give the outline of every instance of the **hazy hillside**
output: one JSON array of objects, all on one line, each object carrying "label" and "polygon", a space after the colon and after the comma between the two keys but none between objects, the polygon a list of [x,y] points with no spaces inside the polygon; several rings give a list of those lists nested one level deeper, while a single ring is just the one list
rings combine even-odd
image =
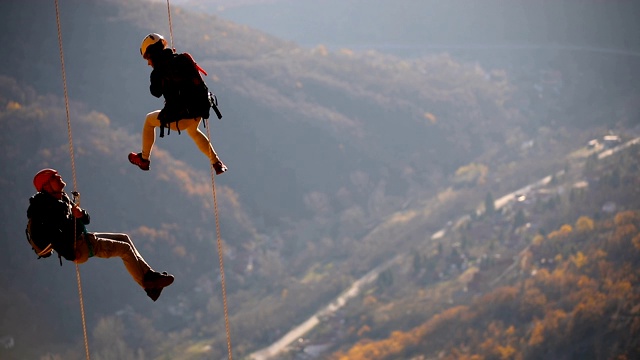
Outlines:
[{"label": "hazy hillside", "polygon": [[273,35],[307,46],[322,44],[333,47],[371,48],[413,55],[427,52],[452,50],[461,47],[475,48],[477,56],[482,49],[507,45],[568,46],[640,51],[640,43],[635,35],[638,31],[637,17],[640,11],[638,2],[628,0],[618,1],[580,0],[538,1],[518,0],[514,1],[494,0],[477,1],[469,0],[456,0],[444,2],[435,0],[416,1],[404,0],[397,1],[381,0],[285,0],[273,1],[173,0],[183,6],[215,14],[227,19],[259,29]]},{"label": "hazy hillside", "polygon": [[[485,67],[444,54],[409,61],[374,52],[331,51],[321,46],[308,49],[217,17],[173,8],[174,47],[191,53],[209,73],[207,81],[219,97],[224,118],[208,122],[214,144],[231,171],[216,179],[234,345],[240,357],[267,344],[345,289],[353,280],[394,253],[409,249],[414,241],[452,217],[475,208],[487,191],[511,191],[539,175],[565,166],[564,154],[609,129],[624,130],[638,122],[637,92],[627,59],[556,59],[563,81],[541,75],[534,66],[517,70]],[[166,3],[67,0],[60,6],[78,186],[83,205],[92,213],[91,231],[128,231],[152,267],[173,272],[178,280],[153,304],[131,280],[118,260],[93,260],[80,267],[92,352],[105,358],[153,358],[169,352],[223,358],[225,348],[210,181],[206,160],[185,134],[172,133],[156,142],[151,172],[143,173],[126,162],[126,153],[138,150],[143,116],[163,104],[148,93],[149,68],[139,54],[139,41],[150,31],[168,34]],[[65,359],[83,357],[74,264],[59,265],[56,259],[36,260],[23,237],[32,175],[46,165],[59,169],[72,189],[72,183],[54,8],[50,1],[0,2],[0,35],[6,55],[0,58],[0,135],[2,148],[0,186],[6,196],[2,204],[1,306],[0,335],[15,338],[15,346],[0,351],[1,358],[36,358],[48,351]],[[404,224],[400,209],[423,212],[422,216]]]},{"label": "hazy hillside", "polygon": [[[251,206],[268,201],[271,208],[260,210],[266,214],[296,205],[300,214],[302,195],[318,188],[330,194],[335,193],[353,172],[362,171],[374,177],[380,177],[379,171],[389,171],[402,175],[407,167],[416,168],[415,177],[421,181],[435,175],[424,167],[433,165],[447,175],[490,144],[481,133],[504,128],[505,121],[515,124],[522,121],[500,108],[509,90],[504,81],[487,80],[487,72],[472,66],[462,66],[445,56],[428,63],[404,63],[378,56],[359,56],[302,50],[268,36],[214,17],[184,14],[177,10],[173,14],[176,48],[191,52],[212,75],[209,82],[219,95],[225,118],[215,124],[214,141],[224,159],[236,170],[227,177],[243,193],[267,183],[272,191],[245,196],[249,202],[261,195],[264,199]],[[139,40],[151,29],[167,34],[166,7],[123,3],[118,11],[113,2],[70,2],[69,10],[61,9],[70,95],[88,104],[128,130],[138,131],[143,115],[160,104],[147,93],[149,67],[138,56]],[[36,14],[18,5],[3,4],[3,26],[17,28],[2,34],[9,56],[2,59],[4,72],[46,93],[60,88],[57,45],[52,5],[47,4]],[[160,143],[182,159],[197,158],[190,146],[175,145],[175,138]],[[471,109],[476,115],[471,127],[463,125]],[[45,31],[33,32],[23,26],[35,22]],[[403,175],[388,179],[401,185],[411,179]],[[33,58],[30,44],[37,44],[40,56]],[[441,77],[457,77],[448,85],[441,85]],[[454,128],[466,132],[451,136]],[[459,137],[468,145],[461,148]],[[199,21],[190,21],[188,16],[194,16]],[[315,144],[313,148],[299,146]],[[286,193],[295,194],[292,200]]]},{"label": "hazy hillside", "polygon": [[[306,340],[307,345],[320,344],[332,346],[355,342],[324,358],[353,360],[360,359],[431,358],[452,359],[633,359],[640,355],[637,282],[640,247],[638,196],[640,147],[636,146],[599,162],[592,157],[585,168],[574,168],[542,188],[529,190],[524,201],[515,201],[512,206],[451,226],[443,238],[415,247],[410,261],[391,268],[375,284],[338,316],[325,322],[323,328]],[[338,342],[329,337],[330,333],[340,333],[349,340]],[[282,358],[292,358],[306,346],[301,345]],[[570,185],[576,177],[588,180]]]},{"label": "hazy hillside", "polygon": [[[180,279],[170,291],[166,291],[166,302],[145,311],[149,300],[130,278],[119,260],[95,260],[83,265],[84,295],[89,324],[108,314],[128,309],[153,319],[155,311],[166,312],[181,294],[191,297],[200,277],[215,277],[217,258],[213,244],[215,239],[210,185],[206,173],[194,170],[160,150],[157,163],[163,164],[166,170],[141,176],[119,159],[118,155],[137,142],[136,137],[114,127],[105,115],[88,111],[80,104],[72,103],[72,110],[78,186],[81,193],[81,205],[90,211],[92,218],[90,231],[126,232],[132,235],[142,253],[155,269],[171,271]],[[42,335],[49,333],[52,338],[67,341],[76,336],[79,324],[78,301],[73,264],[65,262],[61,268],[56,258],[37,260],[24,238],[25,212],[29,197],[33,192],[31,181],[33,169],[56,167],[67,181],[69,190],[73,189],[63,105],[59,98],[37,95],[31,89],[18,86],[13,80],[2,77],[0,82],[1,122],[6,131],[2,132],[3,156],[2,188],[9,194],[2,204],[3,221],[2,236],[6,250],[3,254],[3,309],[6,316],[2,332],[15,337],[19,349],[34,345],[27,334],[47,323]],[[229,227],[228,233],[241,245],[243,239],[251,239],[252,229],[232,190],[218,184],[219,205],[228,210],[220,216],[222,224]],[[38,316],[28,321],[33,327],[20,327],[20,313],[33,313]],[[175,315],[167,318],[166,313],[155,320],[165,324],[177,322]],[[27,298],[26,302],[16,302],[16,298]]]}]

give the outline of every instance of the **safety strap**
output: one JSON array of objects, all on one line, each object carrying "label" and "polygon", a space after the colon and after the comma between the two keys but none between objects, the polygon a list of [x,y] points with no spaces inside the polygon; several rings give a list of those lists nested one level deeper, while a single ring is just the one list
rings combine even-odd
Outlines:
[{"label": "safety strap", "polygon": [[86,229],[82,235],[83,239],[84,239],[88,249],[88,257],[90,258],[94,256],[95,255],[93,246],[91,242],[87,239],[86,234],[87,234]]},{"label": "safety strap", "polygon": [[89,254],[88,257],[90,258],[94,256],[95,255],[93,247],[91,243],[92,242],[87,241],[87,245]]}]

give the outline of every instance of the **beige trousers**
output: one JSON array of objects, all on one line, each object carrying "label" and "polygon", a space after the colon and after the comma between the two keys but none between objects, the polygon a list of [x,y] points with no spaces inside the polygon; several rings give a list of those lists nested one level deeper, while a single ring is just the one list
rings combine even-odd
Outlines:
[{"label": "beige trousers", "polygon": [[[170,124],[170,129],[174,131],[187,131],[187,132],[202,153],[210,159],[212,165],[220,160],[209,140],[203,132],[198,128],[202,118],[194,118],[192,119],[183,119],[178,122],[174,122]],[[158,117],[160,110],[157,110],[147,114],[142,133],[142,158],[149,160],[156,137],[156,133],[155,129],[160,126],[160,121]]]},{"label": "beige trousers", "polygon": [[137,250],[133,242],[127,234],[117,233],[86,233],[79,238],[76,244],[76,263],[81,264],[87,261],[90,257],[88,243],[90,244],[93,251],[93,256],[101,258],[120,257],[131,277],[143,288],[143,279],[146,272],[152,270]]}]

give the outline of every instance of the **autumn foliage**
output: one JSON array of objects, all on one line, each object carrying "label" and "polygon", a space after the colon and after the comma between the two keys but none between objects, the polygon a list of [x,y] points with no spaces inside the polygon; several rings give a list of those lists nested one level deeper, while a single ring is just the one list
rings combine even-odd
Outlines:
[{"label": "autumn foliage", "polygon": [[421,325],[405,331],[394,331],[389,337],[377,340],[365,339],[348,349],[335,353],[333,358],[342,360],[415,358],[419,354],[425,358],[481,360],[487,359],[631,359],[640,357],[640,314],[638,282],[640,278],[640,211],[621,211],[610,220],[596,221],[586,216],[580,217],[574,225],[565,224],[545,236],[538,236],[526,254],[528,265],[524,266],[520,280],[510,286],[499,287],[478,298],[469,306],[456,306],[441,312]]}]

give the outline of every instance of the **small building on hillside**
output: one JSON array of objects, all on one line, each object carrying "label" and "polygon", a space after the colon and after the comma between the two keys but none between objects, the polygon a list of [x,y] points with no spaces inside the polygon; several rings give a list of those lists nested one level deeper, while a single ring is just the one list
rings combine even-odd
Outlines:
[{"label": "small building on hillside", "polygon": [[605,135],[603,138],[603,143],[604,147],[608,149],[617,146],[622,142],[619,136],[617,135]]}]

